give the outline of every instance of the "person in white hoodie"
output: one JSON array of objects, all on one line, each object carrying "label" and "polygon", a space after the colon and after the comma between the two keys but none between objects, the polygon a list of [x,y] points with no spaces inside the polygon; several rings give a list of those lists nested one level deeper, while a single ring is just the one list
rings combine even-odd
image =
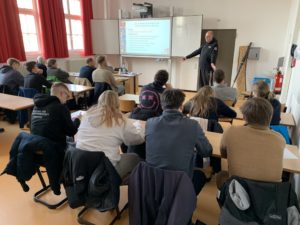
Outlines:
[{"label": "person in white hoodie", "polygon": [[100,151],[104,152],[116,169],[122,179],[124,179],[135,167],[139,163],[140,159],[137,154],[131,153],[120,154],[119,146],[123,143],[126,145],[136,145],[144,142],[144,131],[143,127],[134,125],[134,121],[124,117],[119,108],[119,101],[117,93],[109,90],[101,94],[98,100],[98,104],[95,106],[89,109],[83,117],[77,134],[76,148],[89,151]]}]

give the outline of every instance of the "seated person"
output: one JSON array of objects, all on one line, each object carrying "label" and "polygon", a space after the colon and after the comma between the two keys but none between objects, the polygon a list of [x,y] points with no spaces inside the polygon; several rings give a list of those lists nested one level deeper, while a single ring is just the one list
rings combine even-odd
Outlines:
[{"label": "seated person", "polygon": [[48,68],[47,71],[47,76],[49,79],[49,76],[55,76],[60,82],[67,83],[72,83],[69,79],[69,73],[57,67],[57,63],[56,59],[48,59],[47,64]]},{"label": "seated person", "polygon": [[48,88],[52,87],[51,86],[51,83],[47,81],[45,77],[41,74],[39,74],[40,70],[37,66],[37,63],[33,61],[32,61],[25,63],[26,68],[29,73],[24,79],[24,87],[27,88],[31,88],[35,89],[40,93],[42,93],[43,86],[45,86]]},{"label": "seated person", "polygon": [[134,126],[132,120],[130,120],[124,116],[119,109],[119,102],[118,95],[113,91],[109,90],[102,93],[99,98],[98,104],[90,108],[83,117],[76,138],[76,148],[88,151],[100,151],[104,152],[116,169],[122,179],[123,179],[133,170],[140,160],[138,156],[132,153],[120,154],[120,146],[123,142],[127,145],[136,145],[144,142],[144,136],[143,129],[139,129]]},{"label": "seated person", "polygon": [[[283,154],[285,146],[285,140],[279,133],[272,131],[269,127],[273,112],[272,105],[266,99],[260,98],[253,98],[246,101],[241,108],[241,111],[246,122],[246,125],[242,126],[231,126],[224,132],[221,143],[221,156],[228,159],[228,168],[229,176],[233,175],[258,181],[273,182],[280,182],[283,169]],[[223,177],[219,176],[217,180],[218,186],[220,187],[226,177],[224,172]]]},{"label": "seated person", "polygon": [[121,95],[125,93],[125,89],[123,85],[117,85],[117,83],[111,70],[108,66],[107,64],[106,57],[104,56],[98,56],[97,59],[97,65],[98,63],[97,69],[93,71],[92,75],[93,83],[100,82],[106,83],[110,85],[111,89]]},{"label": "seated person", "polygon": [[9,89],[9,93],[11,94],[18,95],[18,93],[19,87],[24,85],[24,78],[18,70],[20,67],[20,61],[14,58],[9,58],[7,61],[7,65],[3,65],[0,69],[0,85],[6,85]]},{"label": "seated person", "polygon": [[219,117],[234,118],[237,116],[236,112],[226,105],[223,101],[219,99],[214,97],[214,93],[212,88],[209,86],[205,86],[201,88],[200,88],[196,95],[185,104],[184,107],[183,113],[195,117],[199,117],[204,118],[210,120],[214,120],[218,121]]},{"label": "seated person", "polygon": [[234,104],[236,101],[237,93],[236,88],[228,87],[225,83],[225,75],[223,70],[219,69],[217,69],[214,73],[214,80],[215,80],[213,88],[215,95],[215,97],[223,101],[227,100],[231,100]]},{"label": "seated person", "polygon": [[80,121],[76,119],[72,121],[70,113],[68,109],[64,104],[65,104],[70,95],[68,88],[64,83],[54,83],[51,88],[51,96],[44,94],[36,94],[34,97],[34,107],[32,112],[31,125],[31,133],[37,135],[47,138],[57,143],[59,143],[62,148],[66,148],[66,136],[72,137],[77,133],[77,129]]},{"label": "seated person", "polygon": [[[162,110],[160,102],[160,96],[166,88],[167,89],[172,89],[172,88],[171,84],[167,83],[169,77],[169,73],[165,70],[160,70],[155,74],[154,79],[154,81],[153,82],[148,84],[148,85],[143,86],[140,96],[143,98],[153,98],[158,100],[159,102],[158,109],[157,109],[159,114],[163,113],[162,112]],[[159,96],[159,98],[156,97]]]},{"label": "seated person", "polygon": [[[146,125],[145,133],[146,149],[146,162],[155,167],[172,170],[177,170],[186,172],[190,178],[195,177],[195,174],[202,171],[193,172],[195,153],[202,157],[209,157],[212,152],[212,147],[206,137],[197,121],[185,117],[181,112],[185,96],[183,92],[177,89],[171,89],[163,91],[161,102],[162,100],[163,113],[161,116],[148,119]],[[203,173],[203,179],[194,179],[194,186],[197,194],[200,192],[206,181]]]},{"label": "seated person", "polygon": [[93,71],[96,69],[95,65],[96,63],[94,59],[95,58],[90,57],[86,59],[86,65],[82,67],[81,68],[79,73],[79,77],[82,78],[87,78],[90,82],[92,86],[94,86],[92,76]]},{"label": "seated person", "polygon": [[46,63],[45,59],[41,56],[38,56],[37,59],[37,67],[41,70],[40,73],[41,74],[46,78],[47,78],[47,68],[45,64],[46,64]]},{"label": "seated person", "polygon": [[[138,107],[133,110],[130,114],[129,118],[130,118],[138,120],[146,121],[150,118],[160,116],[161,114],[160,96],[157,94],[150,93],[146,92],[142,92],[140,95],[140,103]],[[139,155],[140,158],[145,159],[145,143],[141,144],[132,146],[128,146],[127,152],[135,153]]]},{"label": "seated person", "polygon": [[278,125],[280,124],[281,108],[281,103],[275,98],[275,94],[271,92],[269,86],[265,81],[261,80],[262,81],[258,81],[253,85],[252,90],[252,92],[254,97],[261,97],[267,99],[271,104],[273,108],[273,113],[270,125]]}]

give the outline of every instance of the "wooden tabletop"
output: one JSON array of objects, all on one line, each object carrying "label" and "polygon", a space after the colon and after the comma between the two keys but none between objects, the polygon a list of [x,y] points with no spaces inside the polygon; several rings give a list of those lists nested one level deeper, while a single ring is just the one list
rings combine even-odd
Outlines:
[{"label": "wooden tabletop", "polygon": [[132,77],[136,77],[141,75],[143,73],[124,73],[126,74],[122,73],[124,74],[114,73],[113,72],[114,76],[119,77],[128,77],[128,78]]},{"label": "wooden tabletop", "polygon": [[34,99],[17,96],[5,94],[0,93],[0,108],[2,108],[11,110],[15,111],[25,109],[30,108],[34,106],[33,100]]},{"label": "wooden tabletop", "polygon": [[[298,158],[296,159],[283,159],[283,167],[284,171],[290,172],[293,173],[300,173],[300,155],[297,146],[293,145],[286,145],[286,149],[289,151]],[[223,134],[211,132],[205,132],[205,134],[211,144],[213,148],[213,152],[212,155],[216,157],[221,157],[220,150],[220,146],[222,135]]]},{"label": "wooden tabletop", "polygon": [[[283,113],[282,111],[280,118],[281,116],[280,125],[290,126],[288,127],[294,127],[296,125],[295,122],[295,121],[292,114],[290,113]],[[236,119],[243,120],[243,116],[240,110],[240,109],[233,107],[231,108],[236,111],[237,115]]]},{"label": "wooden tabletop", "polygon": [[126,94],[118,97],[120,98],[118,99],[123,100],[131,100],[135,101],[137,105],[140,103],[139,99],[139,95],[131,94]]},{"label": "wooden tabletop", "polygon": [[124,82],[130,79],[129,77],[115,77],[116,82]]},{"label": "wooden tabletop", "polygon": [[80,93],[92,90],[94,89],[94,87],[88,86],[79,85],[75,84],[65,84],[67,85],[70,92],[76,93]]}]

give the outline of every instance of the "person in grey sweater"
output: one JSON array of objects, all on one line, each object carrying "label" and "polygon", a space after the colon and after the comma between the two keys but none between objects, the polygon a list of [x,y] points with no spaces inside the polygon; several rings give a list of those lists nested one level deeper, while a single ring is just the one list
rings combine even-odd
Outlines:
[{"label": "person in grey sweater", "polygon": [[219,69],[217,69],[214,73],[214,84],[213,89],[215,93],[215,97],[223,101],[230,100],[234,103],[236,102],[237,93],[236,88],[228,87],[225,83],[225,74],[223,70]]},{"label": "person in grey sweater", "polygon": [[57,63],[56,59],[48,59],[47,64],[48,67],[47,72],[47,76],[49,79],[49,76],[54,76],[60,81],[64,83],[72,83],[69,79],[69,73],[57,67]]},{"label": "person in grey sweater", "polygon": [[[198,154],[198,157],[209,157],[212,153],[212,147],[197,121],[185,117],[181,112],[185,96],[183,92],[177,89],[164,90],[161,99],[161,103],[164,110],[162,116],[148,119],[146,125],[145,131],[146,151],[146,162],[155,167],[172,170],[185,171],[192,179],[195,175],[193,171],[194,166],[194,159]],[[199,193],[205,183],[205,178],[200,183],[198,178],[198,185],[194,184],[196,193]]]}]

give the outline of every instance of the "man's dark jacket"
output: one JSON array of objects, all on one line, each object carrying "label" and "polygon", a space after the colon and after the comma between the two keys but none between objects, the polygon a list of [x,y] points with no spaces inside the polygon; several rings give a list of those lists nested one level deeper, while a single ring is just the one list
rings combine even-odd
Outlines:
[{"label": "man's dark jacket", "polygon": [[55,192],[59,192],[60,188],[60,177],[62,169],[64,154],[63,148],[57,144],[46,138],[39,136],[21,132],[16,138],[12,145],[10,152],[10,160],[3,172],[16,177],[18,181],[28,181],[35,174],[37,166],[37,156],[35,153],[38,151],[43,151],[42,160],[39,160],[40,163],[42,161],[46,168],[51,188]]},{"label": "man's dark jacket", "polygon": [[70,112],[66,106],[60,103],[59,99],[55,96],[50,96],[43,94],[38,94],[34,96],[34,103],[35,105],[33,109],[31,121],[31,133],[48,138],[53,141],[61,144],[62,145],[66,145],[66,136],[74,136],[77,132],[77,128],[74,124],[71,118]]},{"label": "man's dark jacket", "polygon": [[132,172],[129,179],[128,195],[129,205],[129,225],[187,225],[191,218],[196,205],[196,196],[193,185],[190,178],[183,171],[178,171],[164,170],[152,167],[143,162],[141,162]]},{"label": "man's dark jacket", "polygon": [[10,66],[6,65],[5,65],[0,68],[0,85],[7,85],[11,91],[16,90],[21,86],[23,86],[24,82],[24,78],[19,71],[15,70]]},{"label": "man's dark jacket", "polygon": [[98,152],[86,151],[73,148],[69,148],[66,153],[63,172],[63,182],[68,199],[69,204],[71,208],[74,208],[85,205],[89,207],[95,208],[100,211],[104,211],[116,208],[119,202],[120,192],[119,187],[121,183],[121,178],[109,160],[103,152]]},{"label": "man's dark jacket", "polygon": [[31,88],[35,89],[40,93],[42,92],[43,86],[47,86],[45,87],[49,88],[51,87],[51,83],[47,81],[45,77],[42,75],[30,73],[26,77],[25,75],[24,82],[24,87],[27,88]]},{"label": "man's dark jacket", "polygon": [[166,169],[184,171],[191,177],[193,172],[195,152],[200,158],[211,156],[212,151],[212,147],[197,121],[187,118],[183,114],[176,110],[166,109],[160,117],[151,118],[147,120],[145,131],[146,151],[146,162],[155,167]]}]

